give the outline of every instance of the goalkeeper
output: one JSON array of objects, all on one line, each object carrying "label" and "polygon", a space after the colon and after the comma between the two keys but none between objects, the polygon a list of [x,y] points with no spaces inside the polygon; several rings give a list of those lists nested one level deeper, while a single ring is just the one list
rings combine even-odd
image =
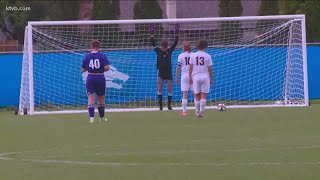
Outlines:
[{"label": "goalkeeper", "polygon": [[158,99],[160,110],[163,110],[162,100],[162,96],[163,82],[167,80],[168,101],[168,105],[167,103],[168,110],[172,110],[171,104],[172,98],[172,70],[171,59],[172,53],[174,50],[178,42],[180,25],[178,24],[175,25],[175,34],[176,34],[174,42],[172,46],[168,48],[168,40],[164,39],[161,42],[159,47],[156,46],[155,37],[154,39],[155,28],[154,24],[151,24],[149,28],[151,37],[150,40],[155,51],[157,55],[157,64],[158,76],[157,80],[158,90]]}]

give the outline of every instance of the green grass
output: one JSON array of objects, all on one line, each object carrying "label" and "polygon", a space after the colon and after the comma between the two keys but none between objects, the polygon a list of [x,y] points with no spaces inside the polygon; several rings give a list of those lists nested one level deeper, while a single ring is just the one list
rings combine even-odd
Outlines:
[{"label": "green grass", "polygon": [[245,180],[284,179],[296,180],[320,179],[320,104],[309,107],[287,108],[231,109],[224,112],[218,112],[214,110],[208,110],[202,119],[195,118],[191,110],[187,117],[181,117],[178,111],[117,113],[107,113],[108,123],[102,123],[88,124],[86,114],[14,116],[12,112],[0,112],[0,180],[46,180],[93,180],[97,179],[120,180],[151,180],[155,179],[174,180],[186,180],[241,179]]}]

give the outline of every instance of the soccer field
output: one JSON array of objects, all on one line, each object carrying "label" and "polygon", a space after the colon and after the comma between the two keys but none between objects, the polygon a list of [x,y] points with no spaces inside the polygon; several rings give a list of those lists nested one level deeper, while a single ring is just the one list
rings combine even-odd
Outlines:
[{"label": "soccer field", "polygon": [[309,107],[291,108],[230,109],[224,112],[219,112],[215,110],[207,110],[204,119],[195,118],[192,111],[185,117],[181,117],[179,111],[112,113],[107,113],[108,123],[101,123],[89,124],[87,120],[87,114],[48,115],[14,116],[12,112],[0,112],[0,180],[30,179],[35,180],[53,179],[62,180],[114,179],[125,180],[133,180],[170,179],[174,180],[219,179],[260,179],[300,179],[320,179],[320,122],[319,113],[320,105],[316,104]]}]

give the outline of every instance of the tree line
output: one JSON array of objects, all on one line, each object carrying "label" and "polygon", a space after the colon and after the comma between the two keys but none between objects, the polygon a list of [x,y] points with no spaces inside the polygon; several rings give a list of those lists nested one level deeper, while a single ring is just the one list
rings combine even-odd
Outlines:
[{"label": "tree line", "polygon": [[[119,19],[120,13],[120,4],[119,0],[96,0],[92,1],[84,0],[62,1],[35,1],[31,0],[27,1],[23,0],[0,0],[0,29],[7,37],[7,39],[16,39],[21,43],[23,42],[24,30],[28,21],[55,20],[78,20],[82,13],[89,13],[92,20],[107,19]],[[306,14],[307,34],[307,42],[320,42],[320,24],[318,21],[320,18],[320,0],[261,0],[261,4],[258,15],[272,15],[295,14]],[[135,0],[134,9],[134,19],[145,19],[162,18],[163,13],[157,0]],[[222,17],[240,16],[242,14],[243,8],[241,4],[241,0],[219,0],[219,15]],[[5,8],[9,6],[24,7],[31,7],[31,11],[7,11]],[[86,3],[92,7],[90,12],[80,12],[81,7]],[[220,28],[231,28],[226,26]]]}]

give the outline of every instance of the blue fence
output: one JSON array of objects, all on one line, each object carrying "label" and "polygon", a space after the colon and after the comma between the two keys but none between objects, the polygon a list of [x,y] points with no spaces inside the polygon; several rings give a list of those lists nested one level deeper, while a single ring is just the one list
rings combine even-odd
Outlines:
[{"label": "blue fence", "polygon": [[[246,73],[240,74],[234,74],[234,72],[230,71],[227,65],[229,63],[238,63],[235,61],[228,62],[228,58],[222,56],[224,61],[218,57],[214,59],[215,75],[218,76],[228,75],[223,78],[217,78],[215,83],[220,89],[231,85],[224,84],[224,82],[235,85],[230,92],[219,94],[219,92],[225,92],[229,90],[215,92],[215,99],[233,99],[240,96],[237,93],[241,91],[243,87],[247,87],[252,91],[251,95],[246,97],[251,100],[260,99],[276,99],[275,95],[283,93],[283,78],[281,78],[281,71],[285,67],[273,68],[272,72],[264,67],[259,67],[260,61],[264,61],[268,59],[268,54],[262,58],[257,56],[251,62],[254,63],[249,65],[245,63],[232,64],[232,66],[243,69]],[[130,55],[126,55],[127,59],[125,61],[117,59],[120,53],[124,52],[115,51],[107,53],[112,63],[117,69],[125,74],[131,75],[127,83],[121,84],[122,89],[112,88],[108,90],[109,97],[109,101],[120,102],[146,100],[146,97],[153,101],[156,97],[156,76],[151,74],[156,74],[154,56],[154,52],[150,51],[130,51]],[[21,73],[22,54],[0,54],[0,65],[3,69],[0,73],[0,80],[1,84],[0,93],[0,107],[13,106],[17,106],[19,102],[19,97]],[[49,90],[55,93],[51,96],[46,97],[47,102],[54,103],[56,99],[54,95],[56,92],[62,93],[67,92],[77,92],[78,96],[74,95],[68,95],[73,98],[58,99],[64,103],[70,104],[81,101],[85,101],[85,90],[80,84],[82,81],[81,76],[73,83],[69,83],[69,85],[57,84],[51,82],[47,84],[43,84],[37,88],[37,83],[50,77],[45,77],[55,72],[50,73],[50,71],[64,71],[58,67],[52,68],[53,66],[38,67],[36,62],[34,68],[40,68],[48,73],[42,74],[41,79],[35,78],[35,87],[38,91],[44,91],[37,94],[43,94]],[[320,56],[320,47],[316,46],[308,46],[308,65],[309,87],[309,95],[311,99],[316,99],[320,98],[320,83],[318,80],[318,73],[320,69],[320,62],[318,59]],[[275,77],[267,79],[262,78],[261,80],[267,82],[258,82],[261,84],[270,84],[280,87],[274,88],[265,88],[264,93],[255,94],[259,87],[255,86],[255,82],[241,81],[241,79],[246,79],[247,74],[252,74],[257,71],[262,74],[268,74]],[[129,62],[135,62],[134,60],[139,58],[141,54],[151,58],[144,60],[147,62],[141,62],[144,73],[138,73],[142,70],[136,70],[137,66],[130,66]],[[269,47],[268,52],[276,51],[281,58],[276,66],[285,66],[286,61],[285,56],[287,52],[284,48],[281,50],[275,48],[271,49]],[[251,48],[250,52],[242,51],[235,52],[240,56],[247,53],[252,53],[259,54],[259,51],[265,51],[265,48]],[[79,69],[75,67],[74,72],[56,73],[57,79],[63,78],[67,74],[73,74],[78,73]],[[81,60],[74,58],[74,64],[80,67]],[[173,55],[174,60],[182,50],[176,50]],[[223,53],[222,49],[219,50],[215,49],[210,53],[215,54],[216,52]],[[41,101],[41,97],[36,94],[35,99],[42,103],[46,103]],[[35,61],[38,56],[46,56],[51,54],[39,54],[34,57]],[[174,85],[174,91],[179,91],[179,85]],[[63,58],[67,54],[58,54]],[[79,91],[83,91],[83,95],[79,96]],[[278,89],[279,92],[274,92],[274,89]],[[143,83],[134,81],[140,81],[143,79]],[[174,70],[176,63],[173,63]],[[177,96],[174,98],[178,99],[181,98]],[[211,88],[214,91],[216,87]]]},{"label": "blue fence", "polygon": [[21,69],[22,61],[22,54],[0,54],[0,67],[2,67],[2,69],[0,72],[0,87],[1,85],[0,92],[0,107],[12,106],[16,105],[15,106],[19,104],[20,85],[21,79],[21,73],[22,67]]}]

